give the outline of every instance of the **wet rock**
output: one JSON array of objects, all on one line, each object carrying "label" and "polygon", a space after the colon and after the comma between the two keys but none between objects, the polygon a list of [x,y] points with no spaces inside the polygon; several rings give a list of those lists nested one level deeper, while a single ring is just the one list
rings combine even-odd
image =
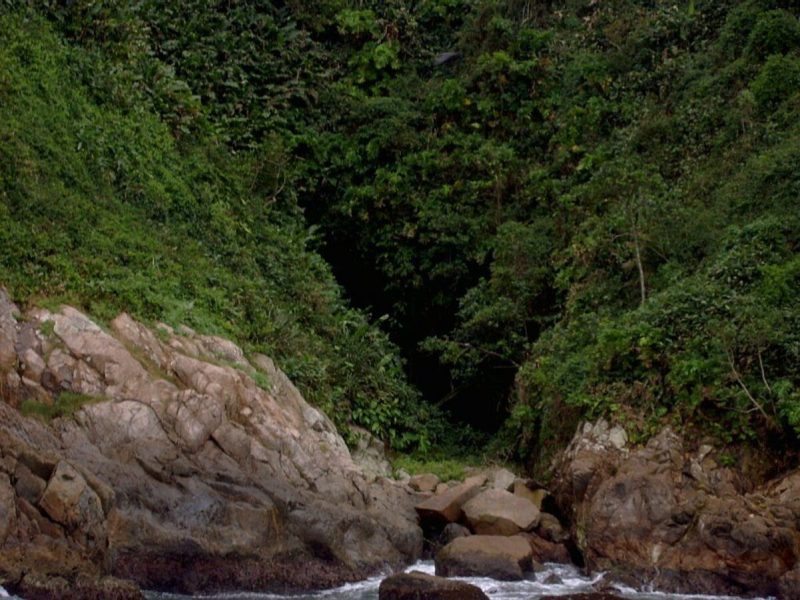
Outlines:
[{"label": "wet rock", "polygon": [[487,596],[476,586],[464,582],[454,581],[441,577],[433,576],[417,572],[412,572],[393,575],[383,580],[379,588],[379,600],[488,600]]},{"label": "wet rock", "polygon": [[463,509],[466,520],[473,532],[483,535],[503,535],[510,536],[521,532],[530,530],[538,524],[540,516],[539,510],[530,502],[504,490],[490,489],[481,493],[463,505]]},{"label": "wet rock", "polygon": [[602,592],[592,592],[588,593],[567,594],[555,596],[551,595],[544,595],[540,597],[540,600],[624,600],[624,598],[618,595]]},{"label": "wet rock", "polygon": [[782,600],[800,600],[800,565],[794,569],[784,574],[779,581],[779,597]]},{"label": "wet rock", "polygon": [[548,585],[559,585],[563,584],[563,580],[557,573],[551,573],[541,579],[541,583]]},{"label": "wet rock", "polygon": [[481,487],[486,481],[486,476],[475,476],[467,479],[462,483],[430,498],[416,505],[415,508],[422,522],[427,523],[444,525],[449,523],[458,521],[463,513],[462,506],[479,492]]},{"label": "wet rock", "polygon": [[27,600],[49,600],[56,598],[63,600],[144,600],[144,596],[134,583],[109,577],[97,579],[85,576],[72,579],[61,577],[46,577],[33,573],[27,575],[18,583],[10,587],[10,591],[23,597]]},{"label": "wet rock", "polygon": [[573,534],[591,571],[612,571],[634,585],[649,584],[667,591],[721,595],[778,595],[780,579],[798,564],[800,505],[796,498],[800,490],[800,474],[791,474],[753,493],[742,493],[734,474],[705,457],[688,453],[681,438],[668,428],[648,442],[645,447],[636,449],[621,448],[606,422],[582,426],[554,469],[557,474],[554,489],[558,504],[570,516]]},{"label": "wet rock", "polygon": [[500,580],[522,580],[526,573],[532,572],[531,549],[527,541],[520,536],[511,537],[475,535],[456,539],[439,551],[435,558],[436,574],[447,577],[456,576],[469,576],[488,577]]},{"label": "wet rock", "polygon": [[539,524],[536,529],[536,533],[541,537],[551,542],[558,544],[566,542],[569,539],[569,535],[555,516],[545,512],[541,512]]},{"label": "wet rock", "polygon": [[523,534],[530,544],[534,561],[542,563],[550,563],[569,564],[572,562],[570,554],[566,546],[561,543],[554,543],[535,534]]}]

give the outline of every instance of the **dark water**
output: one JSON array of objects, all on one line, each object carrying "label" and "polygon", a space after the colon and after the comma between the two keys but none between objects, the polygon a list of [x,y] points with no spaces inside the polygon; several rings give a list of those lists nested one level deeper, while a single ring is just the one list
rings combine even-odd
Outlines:
[{"label": "dark water", "polygon": [[[602,574],[591,578],[582,575],[573,567],[561,565],[546,565],[546,571],[536,574],[536,581],[504,582],[481,578],[466,578],[462,579],[480,587],[492,600],[534,600],[543,595],[562,595],[593,591],[593,584],[601,580]],[[331,590],[289,596],[285,595],[246,592],[193,596],[209,600],[378,600],[378,588],[382,577],[377,577]],[[729,597],[694,596],[667,594],[656,592],[639,592],[623,586],[617,586],[618,594],[631,600],[733,600]],[[184,600],[191,597],[171,594],[146,593],[148,600]],[[420,562],[406,570],[410,571],[415,570],[433,574],[434,567],[432,562]]]}]

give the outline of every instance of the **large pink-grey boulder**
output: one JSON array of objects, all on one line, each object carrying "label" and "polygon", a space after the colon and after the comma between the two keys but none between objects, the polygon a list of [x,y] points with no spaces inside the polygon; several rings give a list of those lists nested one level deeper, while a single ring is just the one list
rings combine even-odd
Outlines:
[{"label": "large pink-grey boulder", "polygon": [[423,523],[445,525],[459,520],[463,514],[462,506],[479,492],[481,487],[486,481],[486,476],[478,476],[469,477],[462,483],[446,490],[416,505],[415,509]]},{"label": "large pink-grey boulder", "polygon": [[[423,536],[413,507],[418,496],[401,483],[366,473],[356,463],[330,419],[306,401],[285,374],[265,356],[247,354],[231,341],[161,324],[158,333],[123,313],[104,328],[76,308],[30,309],[23,316],[0,289],[0,585],[29,597],[123,597],[129,593],[113,576],[134,581],[138,586],[193,593],[208,589],[302,589],[326,587],[363,577],[387,566],[399,567],[420,557]],[[48,423],[24,416],[14,408],[23,399],[48,403],[65,391],[86,402],[72,415]]]},{"label": "large pink-grey boulder", "polygon": [[532,552],[528,541],[522,536],[511,537],[474,535],[455,539],[436,554],[435,561],[436,574],[447,577],[458,576],[468,576],[487,577],[500,580],[522,580],[532,571]]},{"label": "large pink-grey boulder", "polygon": [[379,600],[488,600],[486,594],[478,587],[465,582],[451,580],[418,572],[411,572],[392,575],[381,582],[379,589]]},{"label": "large pink-grey boulder", "polygon": [[479,494],[464,504],[463,509],[465,518],[472,531],[481,535],[502,535],[509,536],[530,530],[538,525],[540,517],[539,510],[529,501],[504,490],[496,489],[489,489]]}]

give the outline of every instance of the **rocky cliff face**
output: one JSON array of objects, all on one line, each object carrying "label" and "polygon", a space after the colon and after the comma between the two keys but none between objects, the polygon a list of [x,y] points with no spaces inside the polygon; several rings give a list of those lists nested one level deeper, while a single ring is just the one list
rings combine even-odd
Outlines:
[{"label": "rocky cliff face", "polygon": [[[190,591],[225,588],[279,589],[322,587],[415,559],[421,552],[422,538],[413,509],[414,499],[404,485],[363,473],[327,417],[309,404],[267,356],[248,356],[231,341],[162,326],[150,330],[123,313],[105,329],[72,307],[53,312],[37,308],[23,315],[4,293],[0,294],[0,419],[0,584],[33,597],[57,589],[71,589],[74,597],[136,597],[136,588],[107,577],[113,575],[144,587]],[[24,401],[51,404],[66,392],[92,398],[72,416],[46,424],[16,411]]]},{"label": "rocky cliff face", "polygon": [[557,465],[554,492],[564,512],[571,517],[572,531],[584,555],[588,567],[636,585],[652,585],[661,590],[695,593],[776,596],[789,600],[800,596],[800,471],[794,471],[755,490],[732,469],[718,465],[711,446],[702,446],[695,452],[686,451],[682,438],[668,428],[640,448],[628,448],[623,431],[602,422],[581,427]]}]

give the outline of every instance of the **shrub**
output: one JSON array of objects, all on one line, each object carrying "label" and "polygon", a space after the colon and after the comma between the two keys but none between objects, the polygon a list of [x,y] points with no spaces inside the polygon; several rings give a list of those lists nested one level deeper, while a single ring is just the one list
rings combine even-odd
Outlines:
[{"label": "shrub", "polygon": [[760,59],[773,54],[784,54],[791,51],[800,46],[800,23],[795,16],[783,10],[772,10],[760,15],[748,37],[746,48],[747,53]]},{"label": "shrub", "polygon": [[800,59],[781,55],[773,55],[769,57],[750,87],[757,104],[763,112],[774,110],[784,101],[800,90]]}]

